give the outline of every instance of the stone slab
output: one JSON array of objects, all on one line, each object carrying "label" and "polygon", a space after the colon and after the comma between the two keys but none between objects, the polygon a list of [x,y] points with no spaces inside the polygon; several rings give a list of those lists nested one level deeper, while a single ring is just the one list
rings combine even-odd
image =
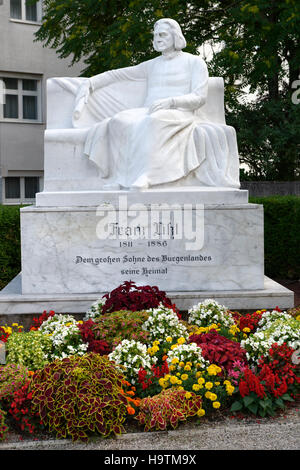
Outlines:
[{"label": "stone slab", "polygon": [[[138,285],[156,285],[163,291],[201,291],[254,290],[263,288],[264,263],[263,244],[263,206],[254,204],[212,205],[190,204],[189,209],[180,194],[165,206],[153,204],[150,210],[140,192],[139,203],[130,205],[126,197],[116,205],[106,203],[99,207],[71,207],[63,208],[30,206],[21,209],[22,277],[22,294],[77,294],[92,293],[99,290],[110,291],[125,281],[132,280]],[[176,202],[175,209],[171,209],[171,204]]]},{"label": "stone slab", "polygon": [[140,202],[142,197],[143,203],[147,205],[171,203],[179,198],[182,204],[187,204],[193,202],[193,204],[216,205],[225,205],[246,204],[248,201],[248,191],[229,188],[207,187],[186,187],[182,186],[172,190],[171,188],[151,189],[140,191],[128,191],[124,190],[116,191],[93,190],[85,191],[44,191],[36,194],[36,207],[66,207],[97,206],[103,204],[117,204],[119,196],[126,196],[128,200],[128,204],[134,204]]},{"label": "stone slab", "polygon": [[[0,318],[4,317],[8,320],[17,316],[21,317],[26,315],[41,314],[44,310],[48,311],[53,310],[58,313],[83,314],[87,311],[91,304],[107,292],[97,292],[86,294],[22,294],[21,287],[21,279],[22,275],[20,272],[5,288],[0,291]],[[180,310],[186,311],[194,305],[208,298],[211,298],[233,310],[243,310],[250,311],[264,308],[271,309],[277,306],[282,309],[286,309],[294,307],[294,293],[280,284],[265,276],[263,289],[254,290],[224,291],[167,292],[167,294]]]}]

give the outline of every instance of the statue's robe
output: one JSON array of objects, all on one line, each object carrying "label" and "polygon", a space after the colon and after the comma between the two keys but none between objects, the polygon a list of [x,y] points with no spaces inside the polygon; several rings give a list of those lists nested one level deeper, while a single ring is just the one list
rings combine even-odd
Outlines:
[{"label": "statue's robe", "polygon": [[[201,115],[201,107],[206,101],[208,86],[208,73],[206,63],[199,57],[178,50],[172,57],[161,56],[134,66],[108,71],[90,78],[91,87],[95,91],[112,83],[118,83],[125,88],[122,93],[126,94],[126,82],[143,80],[146,84],[143,104],[140,108],[127,109],[114,113],[115,99],[108,95],[104,103],[106,115],[110,116],[91,126],[85,142],[84,153],[99,167],[101,176],[125,188],[137,187],[141,188],[180,180],[193,172],[200,186],[214,186],[239,188],[239,161],[235,129],[225,124],[206,121],[205,115]],[[166,98],[174,98],[174,108],[159,110],[150,114],[149,109],[154,102]],[[89,110],[96,115],[99,105],[90,94],[89,99]],[[76,110],[83,106],[78,102]]]}]

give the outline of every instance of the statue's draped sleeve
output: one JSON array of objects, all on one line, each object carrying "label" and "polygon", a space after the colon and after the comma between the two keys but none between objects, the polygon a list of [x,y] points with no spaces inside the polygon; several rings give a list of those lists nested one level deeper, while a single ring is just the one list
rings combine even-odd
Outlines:
[{"label": "statue's draped sleeve", "polygon": [[93,91],[101,87],[104,87],[113,83],[120,81],[126,81],[145,80],[147,77],[147,63],[143,62],[137,65],[123,68],[115,69],[101,73],[90,78],[90,85]]}]

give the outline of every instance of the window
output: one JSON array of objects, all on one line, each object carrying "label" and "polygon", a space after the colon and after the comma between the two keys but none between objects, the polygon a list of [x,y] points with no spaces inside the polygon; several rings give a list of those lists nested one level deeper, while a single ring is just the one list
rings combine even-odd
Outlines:
[{"label": "window", "polygon": [[1,87],[3,95],[2,99],[0,101],[0,119],[10,120],[8,119],[31,121],[41,121],[41,81],[36,79],[28,78],[0,77]]},{"label": "window", "polygon": [[33,202],[35,198],[36,193],[40,191],[40,178],[37,176],[27,176],[23,177],[7,177],[3,178],[4,182],[4,203],[11,204],[21,203],[26,202]]},{"label": "window", "polygon": [[36,3],[32,4],[32,0],[10,0],[10,15],[11,19],[32,22],[40,22],[42,18],[42,2],[41,0]]}]

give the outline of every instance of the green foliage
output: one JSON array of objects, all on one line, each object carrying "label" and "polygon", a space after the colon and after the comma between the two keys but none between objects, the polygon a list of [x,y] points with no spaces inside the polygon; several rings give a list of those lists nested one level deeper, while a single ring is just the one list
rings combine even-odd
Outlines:
[{"label": "green foliage", "polygon": [[0,290],[20,272],[21,268],[20,237],[20,206],[4,206],[0,205]]},{"label": "green foliage", "polygon": [[95,323],[92,327],[95,339],[102,339],[106,341],[112,349],[125,339],[138,341],[146,344],[148,340],[148,333],[141,328],[143,324],[148,318],[150,314],[145,311],[139,311],[135,312],[122,310],[120,311],[114,312],[103,315],[95,319]]},{"label": "green foliage", "polygon": [[159,394],[152,397],[148,397],[143,399],[140,404],[139,414],[135,417],[139,422],[139,424],[144,425],[144,431],[159,430],[166,430],[170,425],[173,429],[177,427],[180,421],[184,421],[188,418],[196,415],[201,408],[202,399],[201,398],[190,392],[187,399],[185,390],[167,389],[169,390],[164,390]]},{"label": "green foliage", "polygon": [[52,342],[49,336],[46,335],[39,331],[30,331],[28,332],[12,333],[8,338],[6,343],[7,355],[7,363],[20,364],[27,367],[29,370],[33,371],[41,368],[48,363],[52,347]]},{"label": "green foliage", "polygon": [[250,203],[263,204],[264,208],[264,224],[265,268],[266,275],[276,278],[282,278],[299,279],[300,275],[300,233],[299,229],[300,223],[300,198],[295,196],[271,196],[273,197],[250,198]]},{"label": "green foliage", "polygon": [[11,402],[14,396],[14,392],[20,388],[25,384],[28,379],[28,369],[24,366],[20,364],[8,364],[0,367],[0,401],[4,400],[6,404]]},{"label": "green foliage", "polygon": [[[44,0],[44,19],[43,24],[35,36],[47,45],[56,49],[60,57],[67,57],[71,55],[75,63],[85,56],[86,67],[84,74],[89,76],[109,69],[123,67],[136,64],[144,60],[152,58],[156,55],[152,47],[152,28],[155,21],[164,16],[171,17],[178,20],[182,26],[187,25],[192,21],[188,14],[188,2],[179,0],[153,0],[145,5],[144,0],[63,0]],[[197,44],[191,40],[188,45],[188,50],[195,53]]]},{"label": "green foliage", "polygon": [[91,433],[98,433],[106,437],[112,434],[117,435],[122,433],[123,429],[122,424],[125,418],[127,401],[121,392],[122,382],[124,378],[107,358],[94,353],[89,353],[80,357],[73,356],[52,362],[33,376],[31,389],[33,408],[37,410],[44,424],[49,427],[50,431],[55,433],[58,438],[65,438],[71,436],[73,441],[79,440],[86,441]]},{"label": "green foliage", "polygon": [[5,423],[5,418],[6,412],[0,408],[0,441],[1,441],[5,440],[8,429],[8,428]]}]

